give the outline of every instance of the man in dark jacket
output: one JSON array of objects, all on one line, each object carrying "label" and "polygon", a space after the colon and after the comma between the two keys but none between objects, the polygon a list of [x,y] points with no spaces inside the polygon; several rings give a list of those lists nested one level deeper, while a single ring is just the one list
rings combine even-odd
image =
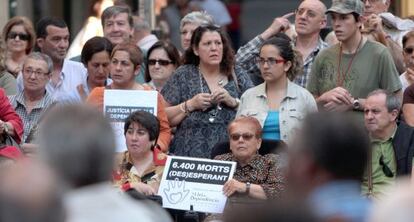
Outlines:
[{"label": "man in dark jacket", "polygon": [[411,174],[412,165],[414,150],[414,129],[403,122],[397,124],[397,118],[399,114],[401,103],[399,99],[394,95],[383,90],[375,90],[368,95],[364,111],[365,125],[369,133],[371,140],[372,150],[363,183],[362,192],[365,195],[372,196],[375,198],[380,198],[387,194],[387,188],[394,183],[396,176]]}]

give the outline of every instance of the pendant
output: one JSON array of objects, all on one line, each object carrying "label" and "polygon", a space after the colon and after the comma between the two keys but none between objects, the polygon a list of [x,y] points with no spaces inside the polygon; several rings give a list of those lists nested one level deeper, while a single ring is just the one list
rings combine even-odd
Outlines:
[{"label": "pendant", "polygon": [[209,120],[210,123],[214,123],[215,119],[214,117],[210,117]]}]

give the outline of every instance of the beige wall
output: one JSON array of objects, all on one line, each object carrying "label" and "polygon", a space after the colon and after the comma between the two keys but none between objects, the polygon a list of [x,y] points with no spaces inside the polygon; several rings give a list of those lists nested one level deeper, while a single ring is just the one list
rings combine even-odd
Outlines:
[{"label": "beige wall", "polygon": [[414,1],[412,0],[401,0],[400,8],[401,12],[401,17],[405,17],[414,15]]}]

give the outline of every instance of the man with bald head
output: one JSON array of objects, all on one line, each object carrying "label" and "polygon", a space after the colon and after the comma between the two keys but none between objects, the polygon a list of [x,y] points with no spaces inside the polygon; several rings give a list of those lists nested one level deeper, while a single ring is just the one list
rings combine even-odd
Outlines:
[{"label": "man with bald head", "polygon": [[250,41],[238,50],[236,57],[236,63],[244,68],[251,76],[253,83],[257,85],[263,82],[258,65],[255,62],[254,57],[259,53],[260,45],[266,40],[278,33],[287,31],[290,27],[289,17],[295,15],[295,26],[297,35],[295,39],[293,40],[297,50],[302,53],[304,66],[302,74],[297,76],[294,82],[304,87],[306,87],[310,72],[310,68],[318,52],[327,47],[327,45],[319,36],[321,29],[326,26],[326,17],[325,15],[326,7],[320,0],[304,0],[299,6],[295,13],[289,13],[281,17],[275,18],[272,24],[262,33]]}]

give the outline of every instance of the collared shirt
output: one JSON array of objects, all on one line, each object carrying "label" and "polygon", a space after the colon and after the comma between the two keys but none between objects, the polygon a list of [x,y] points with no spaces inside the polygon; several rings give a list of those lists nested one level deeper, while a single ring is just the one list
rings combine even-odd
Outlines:
[{"label": "collared shirt", "polygon": [[138,41],[137,45],[140,49],[144,51],[148,51],[149,48],[158,41],[158,39],[155,35],[151,34],[143,38],[139,41]]},{"label": "collared shirt", "polygon": [[[87,71],[82,63],[76,62],[69,60],[64,60],[60,78],[59,82],[55,85],[53,84],[51,79],[46,86],[46,90],[50,93],[55,101],[60,101],[60,99],[65,97],[70,91],[75,89],[80,84],[82,84],[87,75]],[[23,83],[23,79],[20,73],[17,78],[18,92],[22,92],[24,87]]]},{"label": "collared shirt", "polygon": [[24,91],[17,93],[19,94],[10,97],[10,102],[15,110],[22,120],[24,125],[24,132],[22,141],[28,143],[31,138],[27,141],[26,141],[31,134],[37,132],[32,132],[32,130],[35,131],[38,125],[40,119],[43,114],[54,102],[49,92],[46,92],[42,99],[35,106],[30,113],[27,113],[27,108],[25,102],[24,95]]},{"label": "collared shirt", "polygon": [[[392,142],[396,132],[398,126],[395,126],[395,130],[389,138],[384,140],[371,139],[372,150],[371,159],[371,174],[373,187],[372,188],[372,192],[373,193],[369,194],[369,186],[368,182],[369,172],[365,173],[362,185],[362,194],[366,196],[371,194],[374,198],[379,199],[387,195],[389,189],[395,182],[397,171],[397,165],[396,160],[395,153]],[[386,176],[384,172],[384,165],[390,169],[394,176],[390,177]],[[380,158],[382,157],[383,164],[379,163],[381,162]]]},{"label": "collared shirt", "polygon": [[[79,85],[74,89],[70,91],[64,95],[59,98],[59,103],[68,104],[73,104],[85,102],[86,99],[88,97],[91,91],[88,86],[87,81],[87,77],[85,77],[82,84]],[[78,87],[82,87],[83,92],[86,97],[86,98],[81,98],[83,97],[80,94]],[[112,82],[113,81],[109,78],[108,77],[105,83],[106,86],[111,84]]]},{"label": "collared shirt", "polygon": [[[274,154],[267,154],[263,156],[258,154],[256,154],[249,163],[244,166],[237,164],[233,177],[236,180],[243,183],[250,182],[250,183],[260,185],[263,189],[269,199],[280,197],[285,189],[285,177],[283,173],[283,169],[284,164],[281,156]],[[214,159],[218,160],[238,162],[235,156],[231,153],[225,153],[227,154],[218,155]]]},{"label": "collared shirt", "polygon": [[153,153],[153,160],[152,164],[147,167],[141,175],[140,175],[135,167],[133,162],[128,151],[125,151],[122,155],[121,161],[118,164],[120,171],[118,174],[114,175],[114,179],[115,185],[120,187],[126,183],[137,183],[141,182],[150,185],[154,184],[158,186],[161,180],[165,165],[165,162],[168,156],[159,149],[154,149]]},{"label": "collared shirt", "polygon": [[[261,76],[259,67],[255,61],[255,57],[260,53],[260,47],[265,40],[262,39],[260,35],[258,35],[246,44],[238,49],[236,56],[236,64],[241,66],[246,72],[248,72],[254,84],[258,85],[264,81]],[[310,77],[311,68],[317,54],[323,49],[328,47],[327,43],[326,43],[320,38],[319,38],[317,47],[313,50],[305,60],[303,70],[303,74],[296,77],[297,78],[293,81],[302,87],[306,87],[308,81]]]},{"label": "collared shirt", "polygon": [[328,47],[328,44],[325,42],[320,38],[319,37],[318,43],[316,47],[308,56],[304,61],[302,74],[297,76],[294,80],[295,83],[305,88],[306,88],[308,81],[310,78],[311,68],[314,61],[318,53],[323,49]]},{"label": "collared shirt", "polygon": [[[295,129],[299,128],[302,121],[308,113],[317,111],[317,106],[314,97],[305,89],[288,80],[286,96],[283,98],[279,108],[279,122],[281,139],[289,144],[289,141],[295,133]],[[236,116],[252,116],[259,120],[263,128],[269,109],[268,100],[266,92],[266,82],[247,90],[242,96]]]}]

